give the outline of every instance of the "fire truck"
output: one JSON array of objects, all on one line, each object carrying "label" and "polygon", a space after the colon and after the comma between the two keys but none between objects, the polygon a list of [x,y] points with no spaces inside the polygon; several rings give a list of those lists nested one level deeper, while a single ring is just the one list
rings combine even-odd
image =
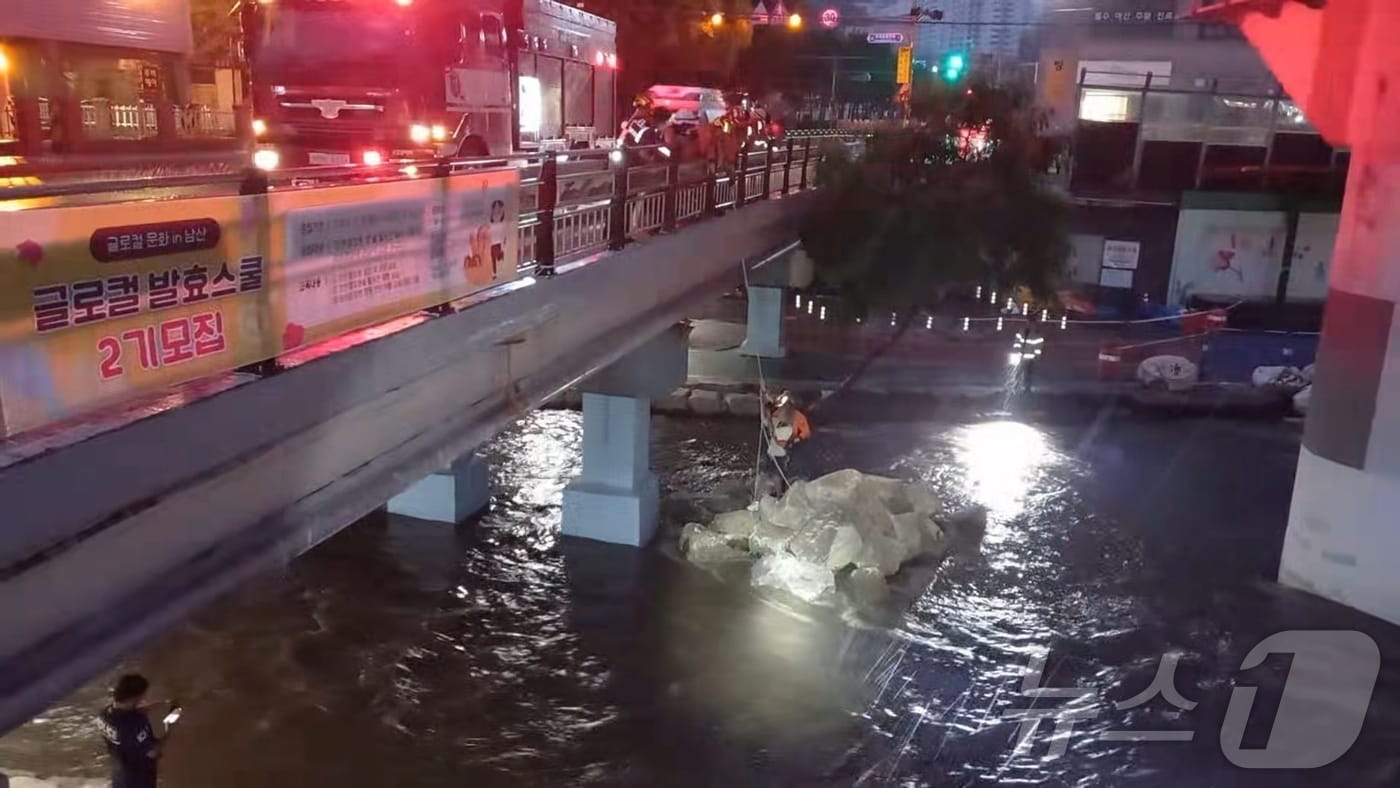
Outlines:
[{"label": "fire truck", "polygon": [[253,98],[254,164],[264,169],[311,165],[378,164],[443,156],[487,156],[526,151],[586,147],[610,136],[617,125],[615,23],[556,0],[244,0],[238,9]]}]

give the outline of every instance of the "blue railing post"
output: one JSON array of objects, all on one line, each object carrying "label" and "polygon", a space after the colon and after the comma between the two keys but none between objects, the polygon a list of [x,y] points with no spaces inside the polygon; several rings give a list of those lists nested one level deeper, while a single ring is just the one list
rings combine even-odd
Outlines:
[{"label": "blue railing post", "polygon": [[535,234],[536,267],[539,276],[549,277],[555,274],[556,253],[554,233],[558,191],[558,164],[555,154],[547,153],[542,161],[537,189],[537,222]]},{"label": "blue railing post", "polygon": [[627,242],[627,229],[626,224],[627,214],[628,174],[629,158],[625,148],[617,148],[611,152],[609,158],[613,173],[613,185],[609,216],[608,249],[621,250]]}]

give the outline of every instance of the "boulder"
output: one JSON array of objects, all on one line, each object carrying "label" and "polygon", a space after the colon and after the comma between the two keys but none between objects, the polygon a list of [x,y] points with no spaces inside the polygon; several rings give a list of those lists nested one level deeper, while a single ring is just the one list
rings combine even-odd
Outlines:
[{"label": "boulder", "polygon": [[721,414],[724,410],[724,405],[721,393],[716,391],[705,389],[696,389],[691,392],[688,402],[689,409],[694,414],[704,416],[712,416]]},{"label": "boulder", "polygon": [[689,406],[690,390],[685,388],[679,388],[672,392],[669,397],[654,401],[653,410],[659,413],[672,415],[689,413]]},{"label": "boulder", "polygon": [[796,532],[792,530],[760,519],[749,540],[749,551],[757,555],[764,555],[786,551],[789,543]]},{"label": "boulder", "polygon": [[836,529],[826,560],[826,567],[831,570],[836,571],[855,563],[863,548],[863,541],[858,530],[854,526],[842,525]]},{"label": "boulder", "polygon": [[979,539],[985,531],[987,523],[987,510],[984,506],[973,505],[944,515],[939,519],[938,524],[946,534],[958,539]]},{"label": "boulder", "polygon": [[777,552],[759,559],[752,568],[751,582],[754,587],[781,590],[809,603],[817,601],[834,590],[834,574],[823,566],[806,562],[789,553]]},{"label": "boulder", "polygon": [[710,529],[725,536],[739,538],[747,541],[752,535],[758,523],[757,514],[747,509],[742,509],[717,515],[710,524]]},{"label": "boulder", "polygon": [[725,406],[729,413],[737,416],[752,417],[758,417],[761,412],[761,401],[758,395],[747,393],[729,393],[724,395]]},{"label": "boulder", "polygon": [[834,573],[852,568],[861,577],[850,587],[871,601],[888,594],[884,579],[897,573],[906,562],[924,555],[940,557],[948,551],[954,537],[981,532],[985,526],[985,509],[972,509],[948,515],[937,495],[923,486],[847,469],[805,482],[795,481],[781,497],[765,495],[755,505],[718,514],[708,528],[686,526],[686,555],[694,560],[733,560],[730,550],[741,549],[761,559],[753,571],[753,584],[781,589],[807,601],[820,597],[834,582]]},{"label": "boulder", "polygon": [[858,568],[851,573],[848,579],[848,588],[853,601],[858,605],[864,607],[874,607],[882,604],[889,598],[889,588],[884,576],[875,568]]},{"label": "boulder", "polygon": [[749,560],[749,556],[746,552],[733,545],[725,535],[707,529],[697,523],[689,523],[683,528],[680,540],[680,548],[687,559],[695,563],[706,564],[725,563]]}]

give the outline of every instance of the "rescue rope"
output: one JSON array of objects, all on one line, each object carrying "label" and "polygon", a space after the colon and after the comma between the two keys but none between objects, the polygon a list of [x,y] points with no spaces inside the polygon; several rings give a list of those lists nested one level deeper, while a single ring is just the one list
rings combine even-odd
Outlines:
[{"label": "rescue rope", "polygon": [[[761,356],[754,356],[759,378],[759,436],[754,468],[753,499],[756,503],[760,498],[759,491],[764,453],[770,438],[767,415],[768,389]],[[741,261],[741,271],[747,298],[749,290],[748,260]],[[773,464],[783,482],[785,489],[791,485],[780,463],[775,460]]]}]

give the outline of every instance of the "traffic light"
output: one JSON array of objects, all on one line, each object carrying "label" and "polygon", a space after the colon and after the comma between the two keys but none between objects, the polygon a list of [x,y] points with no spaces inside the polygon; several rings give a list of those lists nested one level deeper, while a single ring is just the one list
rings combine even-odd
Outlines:
[{"label": "traffic light", "polygon": [[945,53],[940,60],[937,71],[946,82],[952,83],[960,81],[964,75],[967,68],[968,59],[964,53],[956,51]]}]

